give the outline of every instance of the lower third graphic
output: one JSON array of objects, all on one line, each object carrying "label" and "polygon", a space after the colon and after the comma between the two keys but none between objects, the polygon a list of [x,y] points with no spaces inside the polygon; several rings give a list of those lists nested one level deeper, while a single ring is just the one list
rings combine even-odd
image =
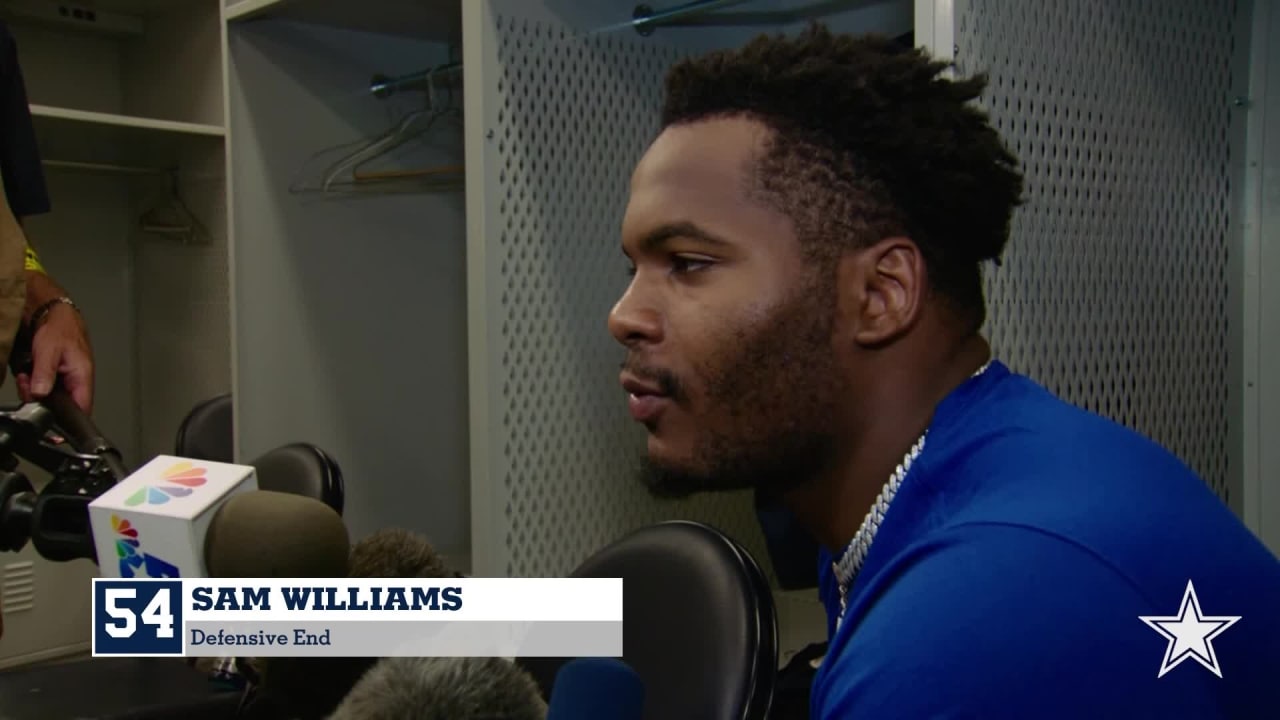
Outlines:
[{"label": "lower third graphic", "polygon": [[184,598],[181,580],[94,579],[92,611],[92,655],[97,656],[123,655],[138,656],[181,656],[183,652],[183,616]]},{"label": "lower third graphic", "polygon": [[1221,678],[1222,674],[1212,641],[1241,619],[1241,616],[1204,616],[1193,585],[1189,579],[1186,587],[1178,614],[1174,616],[1140,616],[1141,620],[1168,640],[1167,649],[1157,677],[1162,677],[1187,659],[1193,659]]}]

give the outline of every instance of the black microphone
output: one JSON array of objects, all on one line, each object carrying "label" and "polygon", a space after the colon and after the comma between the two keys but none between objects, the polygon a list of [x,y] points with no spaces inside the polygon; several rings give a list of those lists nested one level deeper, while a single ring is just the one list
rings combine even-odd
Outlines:
[{"label": "black microphone", "polygon": [[41,401],[52,413],[58,427],[64,431],[67,440],[75,450],[81,453],[98,456],[114,476],[117,482],[129,475],[119,449],[109,442],[90,417],[74,400],[58,380],[50,391]]},{"label": "black microphone", "polygon": [[580,658],[566,663],[557,673],[547,714],[545,720],[642,720],[646,690],[641,679],[634,669],[621,660],[606,658]]},{"label": "black microphone", "polygon": [[[340,704],[364,674],[380,661],[376,657],[271,657],[250,659],[247,665],[259,679],[256,700],[274,711],[296,720],[323,720]],[[402,529],[383,529],[353,544],[347,563],[346,576],[350,578],[439,578],[459,576],[423,536]]]},{"label": "black microphone", "polygon": [[[507,659],[487,657],[397,657],[380,660],[362,677],[327,720],[546,720],[549,716],[537,684],[529,674]],[[597,720],[608,720],[604,715]]]}]

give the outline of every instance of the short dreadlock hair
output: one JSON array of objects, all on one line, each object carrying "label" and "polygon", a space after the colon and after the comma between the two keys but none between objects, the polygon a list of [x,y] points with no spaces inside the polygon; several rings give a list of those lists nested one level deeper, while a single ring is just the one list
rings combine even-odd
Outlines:
[{"label": "short dreadlock hair", "polygon": [[667,74],[662,127],[719,117],[747,115],[773,130],[754,173],[752,191],[792,218],[807,257],[832,260],[848,248],[864,247],[896,234],[909,237],[921,250],[932,285],[979,329],[986,317],[980,263],[999,259],[1007,243],[1013,210],[1021,203],[1022,181],[1017,159],[1007,150],[983,111],[971,104],[988,84],[985,75],[951,80],[943,75],[949,64],[931,58],[923,51],[882,35],[836,35],[817,23],[795,36],[759,36],[740,49],[719,51],[678,63]]}]

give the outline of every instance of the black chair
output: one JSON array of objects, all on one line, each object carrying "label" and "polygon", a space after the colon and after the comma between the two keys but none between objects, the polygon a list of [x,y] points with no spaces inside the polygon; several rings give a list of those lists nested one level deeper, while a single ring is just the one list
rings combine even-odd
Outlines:
[{"label": "black chair", "polygon": [[339,464],[319,447],[306,442],[296,442],[283,445],[264,453],[250,463],[255,468],[259,489],[302,495],[320,500],[335,510],[340,516],[343,512],[345,492],[344,481]]},{"label": "black chair", "polygon": [[[342,474],[339,465],[321,449],[309,443],[296,442],[284,445],[264,453],[249,464],[256,467],[260,489],[299,494],[321,500],[342,515],[345,495]],[[234,463],[234,432],[232,412],[233,401],[231,394],[223,394],[201,402],[190,411],[179,426],[174,454],[181,457],[218,462]]]},{"label": "black chair", "polygon": [[[624,613],[623,659],[640,675],[645,687],[644,720],[765,720],[770,710],[777,676],[778,640],[776,609],[768,580],[750,553],[712,526],[686,521],[669,521],[632,532],[584,561],[571,575],[575,577],[623,577]],[[555,674],[568,658],[525,658],[518,661],[538,682],[549,699]]]},{"label": "black chair", "polygon": [[205,400],[194,407],[180,424],[175,445],[175,455],[187,458],[229,463],[234,462],[234,435],[232,411],[232,395],[224,394]]}]

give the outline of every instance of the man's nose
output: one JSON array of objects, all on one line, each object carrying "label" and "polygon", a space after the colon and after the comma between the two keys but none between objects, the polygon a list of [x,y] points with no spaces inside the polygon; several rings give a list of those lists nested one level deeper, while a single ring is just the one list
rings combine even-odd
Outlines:
[{"label": "man's nose", "polygon": [[647,301],[637,290],[637,284],[633,282],[624,295],[619,299],[608,316],[609,331],[618,342],[631,349],[640,344],[655,344],[661,342],[663,329],[662,315],[652,302]]}]

